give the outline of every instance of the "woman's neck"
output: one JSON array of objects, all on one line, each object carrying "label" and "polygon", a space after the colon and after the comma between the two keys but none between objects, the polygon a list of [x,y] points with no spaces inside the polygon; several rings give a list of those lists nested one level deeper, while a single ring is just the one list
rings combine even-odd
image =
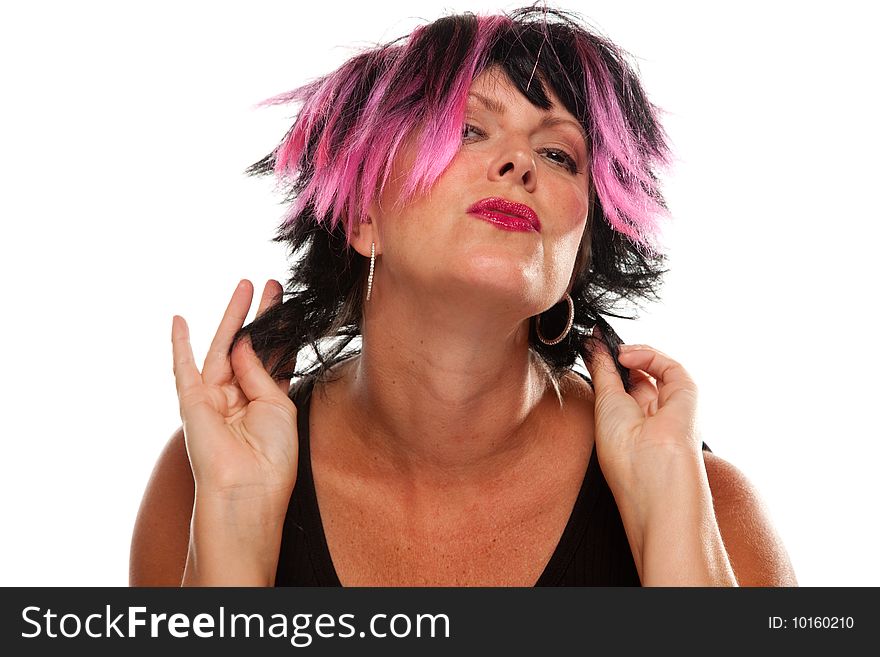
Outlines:
[{"label": "woman's neck", "polygon": [[533,448],[541,414],[535,411],[543,404],[558,402],[556,391],[551,392],[547,370],[528,348],[528,322],[508,320],[507,325],[499,314],[480,316],[464,308],[434,313],[422,306],[414,318],[405,308],[390,308],[386,303],[380,312],[368,312],[363,331],[363,353],[345,368],[342,397],[353,433],[359,436],[367,452],[406,478],[430,484],[459,480],[484,481],[488,473],[499,472]]}]

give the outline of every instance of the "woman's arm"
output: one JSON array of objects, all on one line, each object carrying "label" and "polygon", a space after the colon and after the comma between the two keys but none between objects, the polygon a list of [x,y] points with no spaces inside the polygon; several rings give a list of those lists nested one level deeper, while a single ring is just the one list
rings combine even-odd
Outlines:
[{"label": "woman's arm", "polygon": [[130,552],[129,581],[130,586],[181,586],[187,556],[194,499],[194,481],[184,442],[183,429],[179,428],[168,441],[154,468],[141,503],[134,527]]},{"label": "woman's arm", "polygon": [[650,456],[651,465],[622,483],[613,477],[608,481],[617,504],[642,586],[737,586],[738,582],[726,550],[713,508],[713,495],[701,455],[656,452]]},{"label": "woman's arm", "polygon": [[786,549],[770,518],[768,511],[756,489],[740,470],[719,456],[708,452],[704,454],[706,471],[711,489],[715,517],[728,555],[739,585],[769,587],[799,586]]},{"label": "woman's arm", "polygon": [[595,348],[585,354],[585,362],[591,373],[595,391],[595,422],[597,451],[602,469],[617,504],[643,586],[692,586],[785,585],[796,584],[789,560],[752,486],[740,472],[721,459],[703,455],[696,429],[697,387],[685,369],[667,355],[647,345],[619,345],[617,359],[629,371],[631,386],[626,390],[600,331],[594,331]]},{"label": "woman's arm", "polygon": [[157,586],[161,587],[227,585],[273,586],[284,516],[260,514],[261,505],[250,500],[238,505],[222,501],[196,499],[194,480],[184,441],[183,429],[179,428],[171,437],[159,458],[147,486],[136,520],[131,544],[129,578],[129,586]]},{"label": "woman's arm", "polygon": [[[246,337],[236,342],[253,300],[253,285],[244,278],[237,286],[218,327],[201,370],[197,369],[186,321],[176,314],[172,319],[171,336],[174,374],[183,426],[183,440],[194,480],[188,547],[182,577],[183,586],[271,586],[274,582],[284,521],[296,479],[298,458],[297,410],[289,395],[290,379],[273,379]],[[279,282],[271,280],[266,283],[256,316],[282,300],[283,290]]]},{"label": "woman's arm", "polygon": [[676,457],[654,465],[655,480],[643,479],[642,491],[653,490],[649,496],[632,495],[633,486],[615,492],[642,586],[761,586],[766,587],[797,586],[797,581],[787,552],[755,488],[740,470],[713,453],[703,452],[704,463]]}]

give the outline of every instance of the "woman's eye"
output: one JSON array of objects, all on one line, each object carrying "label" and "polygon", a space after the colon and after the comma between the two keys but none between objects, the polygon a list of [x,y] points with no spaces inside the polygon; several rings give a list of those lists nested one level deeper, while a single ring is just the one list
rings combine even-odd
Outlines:
[{"label": "woman's eye", "polygon": [[470,124],[464,124],[462,131],[462,138],[464,141],[471,140],[477,138],[485,137],[485,133],[478,128]]},{"label": "woman's eye", "polygon": [[552,161],[563,166],[571,172],[575,174],[579,173],[575,159],[565,151],[558,149],[546,148],[548,149],[543,149],[543,153]]},{"label": "woman's eye", "polygon": [[[554,148],[544,148],[539,151],[556,164],[565,168],[573,174],[580,173],[575,159],[568,153],[562,149]],[[465,142],[488,137],[486,132],[479,128],[469,123],[464,123],[462,130],[462,141]]]}]

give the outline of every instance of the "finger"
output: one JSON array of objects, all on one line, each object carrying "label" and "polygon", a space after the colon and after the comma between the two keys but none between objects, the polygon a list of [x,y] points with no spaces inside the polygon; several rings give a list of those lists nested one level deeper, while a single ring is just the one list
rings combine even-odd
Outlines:
[{"label": "finger", "polygon": [[257,310],[256,317],[260,317],[265,312],[281,300],[283,293],[283,287],[276,281],[270,278],[265,285]]},{"label": "finger", "polygon": [[[271,278],[266,284],[257,312],[257,317],[261,316],[265,311],[283,301],[283,288],[279,282]],[[281,392],[287,395],[290,388],[290,378],[282,378],[275,381]]]},{"label": "finger", "polygon": [[278,398],[279,388],[278,382],[273,380],[254,351],[248,336],[239,340],[232,352],[231,361],[236,381],[244,394],[250,401],[259,400],[269,401]]},{"label": "finger", "polygon": [[591,376],[595,393],[595,404],[597,423],[603,417],[619,426],[633,426],[644,420],[645,415],[635,400],[626,391],[622,380],[606,344],[597,329],[592,336],[586,339],[592,341],[592,358],[585,358],[586,365]]},{"label": "finger", "polygon": [[[584,356],[584,361],[593,381],[597,395],[601,389],[602,394],[614,393],[615,394],[624,392],[623,383],[598,327],[596,327],[591,335],[584,342],[585,351]],[[586,350],[588,346],[592,349],[588,358]]]},{"label": "finger", "polygon": [[657,401],[659,395],[656,383],[653,377],[641,370],[635,369],[630,369],[630,377],[632,385],[629,393],[636,401],[646,414],[650,415],[649,411],[652,407],[656,407]]},{"label": "finger", "polygon": [[[191,398],[184,399],[180,406],[180,414],[184,430],[185,438],[189,443],[190,427],[199,427],[201,435],[210,436],[222,436],[226,428],[226,423],[222,414],[208,396],[197,393]],[[187,447],[191,460],[193,455],[190,447]],[[197,467],[198,463],[192,461],[193,467]]]},{"label": "finger", "polygon": [[697,386],[682,365],[662,352],[646,345],[633,345],[621,351],[619,358],[620,362],[630,368],[638,368],[655,377],[657,381],[658,397],[658,408],[671,407],[681,412],[694,413],[696,409]]},{"label": "finger", "polygon": [[202,378],[196,366],[190,342],[189,330],[186,322],[182,317],[175,315],[172,321],[172,338],[173,368],[178,396],[182,397],[188,392],[202,383]]},{"label": "finger", "polygon": [[207,353],[202,371],[202,378],[205,383],[217,385],[230,381],[232,376],[232,368],[228,355],[228,351],[235,333],[242,327],[252,302],[253,294],[253,287],[250,281],[243,279],[235,289]]}]

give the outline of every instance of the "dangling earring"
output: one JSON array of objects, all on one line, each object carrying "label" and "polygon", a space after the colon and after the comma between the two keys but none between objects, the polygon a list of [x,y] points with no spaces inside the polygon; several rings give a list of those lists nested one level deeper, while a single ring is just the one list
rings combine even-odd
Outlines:
[{"label": "dangling earring", "polygon": [[370,267],[368,279],[368,287],[366,299],[369,301],[371,297],[371,294],[373,279],[375,263],[375,244],[373,241],[371,244],[371,252]]},{"label": "dangling earring", "polygon": [[541,316],[543,313],[539,314],[536,319],[536,332],[540,341],[546,345],[551,346],[557,344],[566,338],[572,327],[574,316],[574,307],[573,300],[567,291],[562,298],[568,302],[568,317],[566,326],[564,330],[559,336],[554,339],[550,340],[545,339],[540,328]]}]

